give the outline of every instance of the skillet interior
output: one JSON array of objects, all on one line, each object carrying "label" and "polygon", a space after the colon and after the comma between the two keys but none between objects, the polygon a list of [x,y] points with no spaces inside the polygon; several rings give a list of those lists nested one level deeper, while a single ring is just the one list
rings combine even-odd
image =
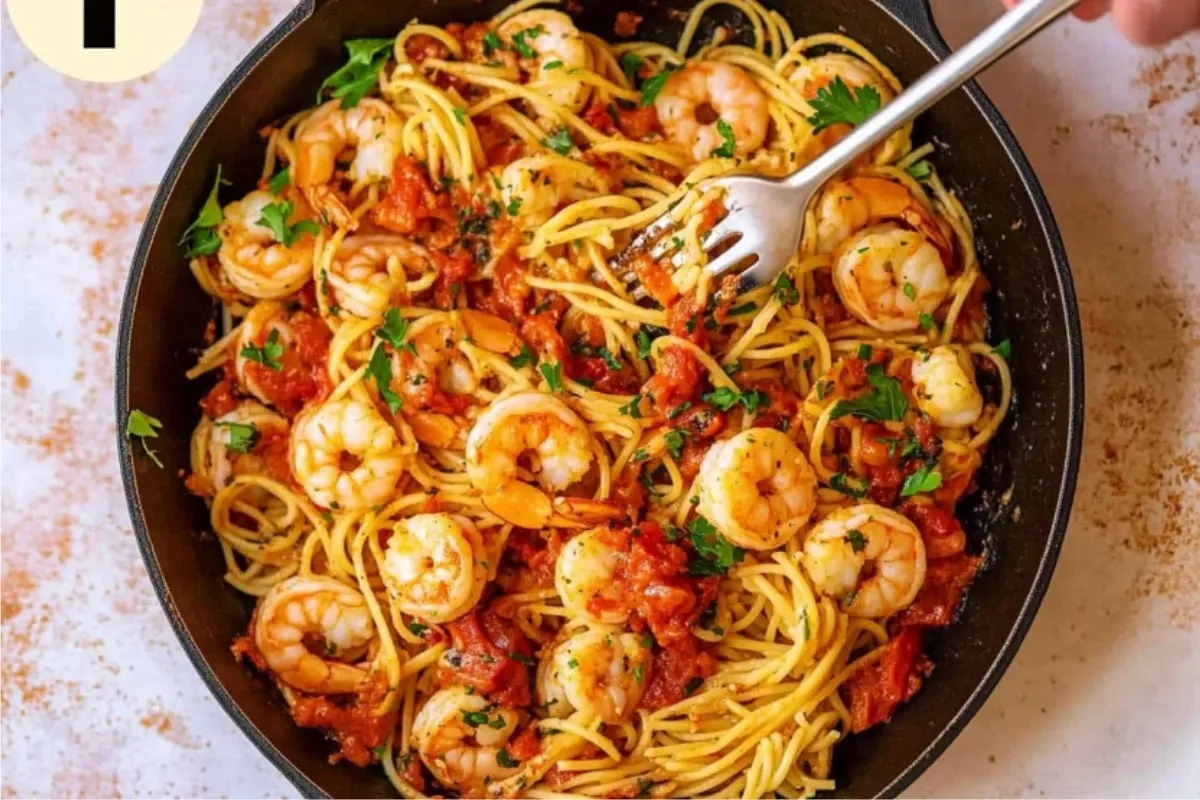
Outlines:
[{"label": "skillet interior", "polygon": [[[229,642],[246,627],[252,604],[222,581],[223,563],[201,502],[187,494],[175,471],[188,465],[188,438],[198,418],[197,403],[209,383],[183,380],[213,308],[188,271],[178,242],[209,189],[218,163],[234,186],[222,191],[226,199],[249,189],[261,171],[262,144],[255,133],[262,124],[310,105],[319,82],[343,61],[341,41],[351,37],[392,35],[419,11],[422,23],[482,20],[504,5],[504,1],[444,0],[413,5],[372,0],[317,0],[315,11],[307,0],[249,56],[206,108],[173,161],[151,209],[134,260],[124,308],[117,361],[117,419],[137,407],[163,420],[165,434],[156,443],[167,468],[160,471],[122,442],[120,451],[131,515],[153,581],[176,631],[203,678],[238,725],[306,795],[393,797],[382,770],[328,765],[329,745],[319,733],[294,727],[272,685],[231,658]],[[976,225],[983,270],[992,284],[993,341],[1011,338],[1017,401],[978,478],[983,489],[963,512],[973,549],[991,553],[991,566],[975,581],[958,624],[931,638],[929,652],[937,666],[926,687],[885,726],[850,738],[836,748],[837,796],[895,795],[932,761],[980,705],[1013,655],[1045,590],[1066,524],[1077,466],[1082,414],[1082,369],[1077,309],[1057,231],[1035,179],[1000,118],[975,86],[942,102],[919,123],[915,140],[938,143],[937,168],[962,198]],[[941,45],[920,2],[886,1],[931,43],[927,45],[887,11],[869,0],[778,0],[767,4],[783,12],[798,34],[842,30],[870,48],[909,83],[932,65]],[[581,28],[611,37],[613,13],[633,7],[646,18],[639,36],[672,43],[681,25],[668,11],[691,8],[694,0],[661,0],[653,5],[592,0],[578,20]],[[1012,504],[1003,507],[996,498],[1012,484]]]}]

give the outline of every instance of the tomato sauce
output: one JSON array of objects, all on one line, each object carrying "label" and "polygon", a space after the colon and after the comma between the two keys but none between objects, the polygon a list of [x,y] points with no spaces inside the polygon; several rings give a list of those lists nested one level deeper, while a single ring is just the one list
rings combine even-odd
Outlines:
[{"label": "tomato sauce", "polygon": [[668,327],[672,335],[691,342],[701,349],[707,351],[709,343],[708,330],[705,324],[706,316],[703,309],[699,306],[696,296],[692,294],[682,298],[668,309],[667,315]]},{"label": "tomato sauce", "polygon": [[851,731],[857,733],[890,719],[895,709],[916,694],[931,666],[923,654],[923,631],[919,628],[907,627],[882,647],[882,653],[878,661],[855,672],[841,688],[851,715]]},{"label": "tomato sauce", "polygon": [[957,555],[965,551],[966,545],[966,535],[958,519],[951,513],[935,505],[910,502],[903,505],[899,510],[916,524],[921,533],[925,545],[927,558],[931,561]]},{"label": "tomato sauce", "polygon": [[669,345],[662,350],[656,365],[657,372],[643,386],[643,394],[651,398],[656,410],[664,414],[683,403],[697,399],[705,372],[699,361],[691,351],[676,345]]},{"label": "tomato sauce", "polygon": [[441,677],[449,682],[470,687],[486,696],[489,701],[508,708],[527,706],[531,701],[529,665],[535,663],[532,645],[514,623],[499,614],[494,606],[481,611],[477,608],[446,626],[450,632],[453,648],[445,657],[454,669]]},{"label": "tomato sauce", "polygon": [[679,296],[678,292],[672,281],[670,272],[659,263],[654,261],[649,254],[644,252],[638,254],[630,264],[630,268],[642,286],[651,297],[665,307],[669,307]]},{"label": "tomato sauce", "polygon": [[655,649],[650,681],[639,706],[653,710],[671,705],[694,693],[703,680],[716,672],[718,663],[713,656],[701,649],[697,640],[691,636],[671,646],[659,647]]},{"label": "tomato sauce", "polygon": [[215,419],[232,411],[240,404],[241,400],[236,393],[236,381],[233,375],[232,366],[227,364],[220,380],[214,385],[200,402],[201,409],[209,417]]},{"label": "tomato sauce", "polygon": [[450,205],[450,195],[445,192],[435,192],[425,172],[415,160],[407,156],[398,156],[395,162],[388,192],[375,208],[371,210],[371,219],[379,226],[398,233],[412,234],[417,232],[422,221],[428,219],[434,219],[449,223],[454,222],[455,214]]},{"label": "tomato sauce", "polygon": [[928,561],[926,577],[921,589],[913,603],[896,617],[897,624],[903,626],[920,626],[943,627],[953,623],[965,592],[982,564],[982,558],[962,553],[952,557]]},{"label": "tomato sauce", "polygon": [[[284,414],[294,416],[310,401],[323,399],[332,389],[326,366],[328,348],[331,336],[328,328],[320,318],[304,311],[296,311],[289,315],[287,322],[293,339],[284,349],[278,370],[256,362],[247,362],[245,369],[247,377],[254,382],[267,400]],[[266,343],[269,335],[264,329],[253,343],[260,348]]]},{"label": "tomato sauce", "polygon": [[369,691],[359,696],[357,703],[350,705],[340,705],[325,696],[299,696],[290,711],[297,725],[325,730],[339,745],[339,752],[330,757],[330,763],[336,763],[343,758],[360,767],[366,767],[378,759],[372,751],[381,747],[395,727],[397,714],[395,710],[378,716],[373,712],[378,701],[373,692]]}]

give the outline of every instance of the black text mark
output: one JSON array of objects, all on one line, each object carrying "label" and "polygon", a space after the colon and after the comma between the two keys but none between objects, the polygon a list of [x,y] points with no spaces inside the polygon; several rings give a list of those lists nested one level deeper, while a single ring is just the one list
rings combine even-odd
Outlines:
[{"label": "black text mark", "polygon": [[115,48],[115,0],[83,0],[84,12],[84,49],[103,48]]}]

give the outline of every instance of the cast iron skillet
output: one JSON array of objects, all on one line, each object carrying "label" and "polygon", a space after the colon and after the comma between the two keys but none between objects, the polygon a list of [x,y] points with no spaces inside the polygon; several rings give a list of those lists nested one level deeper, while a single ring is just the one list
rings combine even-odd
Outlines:
[{"label": "cast iron skillet", "polygon": [[[262,124],[311,105],[319,83],[343,62],[343,39],[392,35],[415,16],[432,24],[487,19],[506,0],[393,0],[304,0],[232,73],[203,111],[175,155],[150,210],[133,261],[121,319],[116,380],[116,415],[123,424],[131,408],[140,408],[165,423],[156,445],[167,468],[161,471],[122,440],[118,448],[132,521],[153,584],[182,645],[216,698],[248,737],[307,796],[389,797],[395,794],[381,770],[329,765],[330,746],[320,733],[295,727],[274,688],[251,669],[233,661],[229,643],[246,628],[252,604],[222,581],[223,563],[201,502],[187,493],[177,473],[188,466],[188,441],[207,382],[184,380],[214,307],[192,279],[178,241],[210,189],[218,163],[234,184],[221,195],[226,200],[248,190],[261,172],[262,143],[255,133]],[[834,771],[838,796],[897,795],[935,759],[982,704],[1013,657],[1046,590],[1067,524],[1078,469],[1084,397],[1079,320],[1073,288],[1057,226],[1033,172],[1001,117],[975,83],[929,111],[918,125],[917,141],[935,140],[937,169],[960,194],[977,227],[982,266],[995,291],[990,300],[994,341],[1011,338],[1017,400],[978,477],[982,489],[963,512],[973,551],[988,551],[991,565],[976,580],[957,624],[930,637],[929,652],[937,667],[921,692],[887,724],[837,745]],[[923,0],[767,0],[787,17],[798,34],[842,30],[863,43],[910,83],[947,52]],[[578,26],[611,37],[615,11],[634,8],[646,18],[638,37],[675,42],[681,23],[666,12],[691,7],[695,0],[660,0],[656,3],[585,0]],[[997,501],[1012,486],[1011,504]]]}]

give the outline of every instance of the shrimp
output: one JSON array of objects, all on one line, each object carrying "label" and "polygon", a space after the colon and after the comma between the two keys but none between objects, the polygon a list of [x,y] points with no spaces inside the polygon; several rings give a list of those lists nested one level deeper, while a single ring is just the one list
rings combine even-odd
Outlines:
[{"label": "shrimp", "polygon": [[[858,57],[844,53],[830,53],[804,61],[787,78],[800,92],[805,99],[811,101],[824,89],[839,78],[857,98],[861,98],[863,89],[874,90],[879,96],[880,106],[885,105],[895,97],[894,91],[875,68]],[[811,146],[805,148],[805,160],[815,157],[852,131],[852,126],[844,122],[830,126],[815,134]],[[898,154],[908,148],[909,135],[905,129],[891,135],[885,142],[872,151],[882,154]],[[891,158],[876,159],[876,162],[887,163]]]},{"label": "shrimp", "polygon": [[837,249],[832,273],[834,286],[843,304],[852,315],[876,330],[891,332],[911,331],[928,322],[929,317],[949,294],[950,286],[939,251],[920,234],[892,226],[885,225],[866,229],[848,239]]},{"label": "shrimp", "polygon": [[555,567],[555,587],[564,607],[599,623],[610,624],[621,624],[628,618],[625,612],[615,608],[591,609],[592,601],[610,589],[622,556],[604,540],[602,527],[582,532],[566,543],[558,557]]},{"label": "shrimp", "polygon": [[[295,576],[280,582],[269,590],[258,607],[253,625],[255,643],[271,671],[283,682],[301,691],[319,694],[353,693],[368,673],[363,667],[345,662],[363,656],[375,637],[374,623],[362,595],[356,590],[331,578],[320,576]],[[321,656],[310,651],[307,642],[318,637],[325,645]]]},{"label": "shrimp", "polygon": [[394,235],[359,235],[346,238],[334,255],[326,279],[331,303],[357,317],[365,319],[381,315],[391,307],[402,304],[407,300],[407,271],[411,270],[419,274],[432,270],[430,252],[423,247],[402,236]]},{"label": "shrimp", "polygon": [[[194,451],[200,463],[193,464],[194,472],[206,478],[214,490],[224,487],[237,475],[270,473],[274,464],[266,455],[258,452],[258,445],[264,441],[286,440],[291,425],[287,419],[257,402],[248,400],[242,403],[236,408],[213,421],[212,425],[202,429],[208,431],[207,440],[199,443],[199,449]],[[285,462],[283,475],[272,475],[278,479],[288,480]]]},{"label": "shrimp", "polygon": [[817,224],[817,253],[833,253],[853,235],[870,225],[876,225],[885,221],[899,221],[918,232],[934,246],[943,257],[946,269],[953,265],[953,248],[937,218],[903,184],[881,177],[858,177],[845,181],[836,181],[829,184],[821,195],[816,212]]},{"label": "shrimp", "polygon": [[[225,206],[218,232],[221,242],[217,259],[228,281],[244,294],[257,299],[279,299],[295,293],[309,281],[312,273],[313,237],[308,231],[300,230],[298,237],[290,246],[277,241],[271,228],[261,223],[267,206],[280,204],[280,200],[266,191],[257,190]],[[297,204],[286,222],[292,226],[306,217],[306,206]]]},{"label": "shrimp", "polygon": [[861,503],[834,512],[811,528],[803,544],[802,564],[818,590],[828,596],[841,599],[842,608],[852,616],[885,618],[902,610],[912,603],[924,581],[926,569],[925,547],[920,533],[914,524],[902,515],[872,503]]},{"label": "shrimp", "polygon": [[501,751],[512,735],[519,721],[518,711],[506,708],[497,708],[482,695],[470,693],[465,686],[453,686],[438,691],[429,698],[413,718],[411,742],[422,761],[439,783],[469,796],[484,796],[488,783],[517,775],[521,768],[500,766]]},{"label": "shrimp", "polygon": [[734,156],[746,157],[762,146],[766,139],[769,122],[767,95],[743,69],[720,62],[699,61],[687,65],[670,75],[655,101],[655,108],[667,137],[689,149],[694,161],[703,161],[732,142]]},{"label": "shrimp", "polygon": [[240,386],[249,394],[289,415],[297,414],[306,402],[323,396],[330,388],[326,371],[327,349],[330,336],[327,326],[317,317],[304,311],[291,311],[278,301],[264,301],[255,305],[243,320],[235,347],[234,370]]},{"label": "shrimp", "polygon": [[505,206],[516,211],[518,219],[527,227],[536,227],[553,215],[563,202],[573,202],[609,193],[614,189],[612,182],[602,173],[590,164],[555,154],[542,154],[515,160],[504,169],[500,179],[503,184],[502,196]]},{"label": "shrimp", "polygon": [[404,459],[396,432],[372,405],[363,401],[344,398],[307,409],[295,420],[291,437],[290,460],[294,475],[311,500],[319,506],[330,508],[363,509],[389,501],[404,468]]},{"label": "shrimp", "polygon": [[479,387],[480,381],[470,360],[460,347],[465,340],[491,353],[514,355],[520,350],[521,342],[517,330],[511,323],[481,311],[463,309],[455,312],[430,314],[413,322],[405,339],[412,351],[397,351],[393,356],[393,389],[405,397],[404,414],[419,442],[438,448],[464,447],[467,424],[460,414],[472,401],[470,397]]},{"label": "shrimp", "polygon": [[565,402],[555,396],[533,391],[527,391],[511,395],[493,404],[478,418],[467,439],[466,448],[467,473],[472,486],[483,493],[482,502],[492,513],[520,527],[539,528],[548,522],[552,513],[551,501],[544,493],[521,481],[518,475],[520,457],[529,454],[534,457],[530,468],[539,484],[546,490],[561,491],[588,473],[594,455],[588,427]]},{"label": "shrimp", "polygon": [[764,550],[776,548],[794,536],[807,522],[815,509],[817,480],[812,467],[796,445],[787,435],[774,429],[753,428],[713,445],[700,465],[698,513],[704,516],[732,543],[751,549]]},{"label": "shrimp", "polygon": [[[550,100],[573,111],[580,111],[588,101],[589,91],[587,85],[580,80],[567,77],[572,69],[591,70],[593,65],[591,50],[569,16],[559,11],[535,8],[515,15],[498,26],[498,34],[521,58],[519,63],[522,69]],[[555,70],[546,70],[546,66],[559,61],[560,67]]]},{"label": "shrimp", "polygon": [[396,608],[424,622],[441,623],[450,621],[469,611],[479,599],[487,580],[484,543],[474,524],[465,517],[435,513],[419,514],[397,523],[389,541],[381,569],[381,575]]},{"label": "shrimp", "polygon": [[918,407],[939,425],[945,427],[965,427],[974,424],[980,417],[983,405],[983,399],[972,376],[973,371],[969,359],[961,359],[956,350],[947,346],[939,346],[924,354],[916,356],[912,363],[912,375],[915,385],[915,395]]},{"label": "shrimp", "polygon": [[350,179],[360,185],[378,182],[390,176],[395,161],[402,149],[403,121],[397,112],[385,101],[367,97],[350,109],[343,109],[340,100],[332,100],[320,106],[299,125],[296,134],[296,161],[293,180],[315,208],[319,209],[339,226],[352,230],[356,227],[353,217],[338,197],[326,187],[334,176],[338,158],[346,149],[355,148],[355,155],[348,171]]},{"label": "shrimp", "polygon": [[626,722],[631,718],[649,681],[652,664],[652,652],[639,635],[622,631],[615,627],[602,626],[575,632],[555,646],[539,662],[536,680],[538,700],[552,718],[566,718],[578,712],[586,723],[598,719],[607,724]]}]

